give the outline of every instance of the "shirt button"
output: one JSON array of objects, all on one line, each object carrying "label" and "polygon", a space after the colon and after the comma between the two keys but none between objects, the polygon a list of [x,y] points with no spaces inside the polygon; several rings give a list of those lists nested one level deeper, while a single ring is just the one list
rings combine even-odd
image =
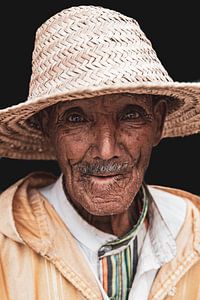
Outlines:
[{"label": "shirt button", "polygon": [[112,246],[108,245],[104,245],[106,246],[102,246],[99,250],[98,253],[98,256],[102,256],[107,252],[112,250]]}]

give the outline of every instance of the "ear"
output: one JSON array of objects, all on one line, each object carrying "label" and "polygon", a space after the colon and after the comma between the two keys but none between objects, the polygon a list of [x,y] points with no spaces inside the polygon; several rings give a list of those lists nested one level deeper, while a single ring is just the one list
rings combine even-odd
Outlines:
[{"label": "ear", "polygon": [[155,124],[155,133],[154,142],[153,146],[154,146],[158,145],[161,139],[162,134],[164,125],[165,117],[166,119],[167,109],[167,104],[166,100],[160,99],[162,100],[159,100],[155,103],[153,108]]}]

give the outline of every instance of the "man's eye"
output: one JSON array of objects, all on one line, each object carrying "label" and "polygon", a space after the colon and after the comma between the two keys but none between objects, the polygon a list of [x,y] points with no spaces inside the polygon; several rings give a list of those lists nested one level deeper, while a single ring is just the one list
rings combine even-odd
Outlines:
[{"label": "man's eye", "polygon": [[125,114],[121,116],[121,120],[133,120],[137,119],[141,117],[141,114],[139,112],[135,111],[134,112],[130,112]]},{"label": "man's eye", "polygon": [[79,123],[87,121],[86,120],[84,117],[78,114],[72,114],[68,116],[67,117],[67,121],[73,123]]}]

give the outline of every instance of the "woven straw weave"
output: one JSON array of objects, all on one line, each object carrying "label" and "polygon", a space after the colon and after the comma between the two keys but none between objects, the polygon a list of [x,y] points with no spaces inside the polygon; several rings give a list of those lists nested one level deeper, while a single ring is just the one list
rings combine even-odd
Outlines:
[{"label": "woven straw weave", "polygon": [[53,149],[48,145],[39,129],[31,126],[27,119],[40,110],[61,101],[88,98],[104,94],[128,92],[138,94],[150,94],[166,96],[169,106],[169,111],[164,128],[163,137],[183,136],[200,132],[200,122],[199,118],[200,110],[200,83],[184,83],[174,82],[162,65],[152,47],[151,43],[142,31],[135,20],[112,10],[96,6],[77,6],[62,11],[49,19],[37,30],[32,60],[32,74],[29,87],[29,93],[27,101],[0,111],[0,156],[27,159],[55,159]]}]

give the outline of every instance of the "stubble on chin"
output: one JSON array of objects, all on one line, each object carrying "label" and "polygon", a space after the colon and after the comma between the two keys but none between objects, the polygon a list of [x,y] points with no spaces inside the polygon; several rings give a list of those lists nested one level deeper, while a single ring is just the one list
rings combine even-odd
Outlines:
[{"label": "stubble on chin", "polygon": [[138,173],[136,171],[133,178],[133,174],[127,174],[120,178],[116,178],[116,179],[109,183],[101,183],[89,177],[85,176],[75,176],[73,182],[73,196],[80,205],[91,214],[101,216],[118,214],[125,212],[129,208],[133,201],[141,185],[142,178],[138,177]]}]

